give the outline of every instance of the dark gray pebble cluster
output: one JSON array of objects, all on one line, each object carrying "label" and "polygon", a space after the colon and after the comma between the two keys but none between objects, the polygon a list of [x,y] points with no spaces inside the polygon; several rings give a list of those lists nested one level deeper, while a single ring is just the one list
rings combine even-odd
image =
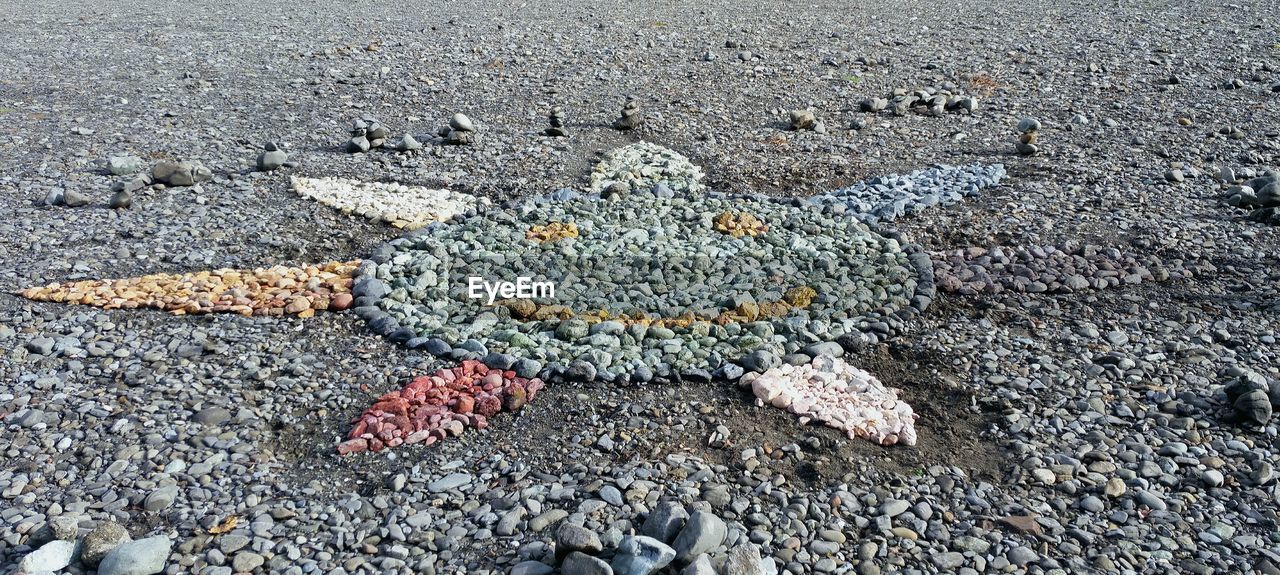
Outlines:
[{"label": "dark gray pebble cluster", "polygon": [[[133,194],[154,184],[159,190],[168,187],[187,187],[211,180],[213,176],[212,171],[199,162],[187,161],[159,161],[148,174],[144,172],[145,162],[136,156],[112,156],[106,160],[106,170],[110,175],[121,177],[112,183],[110,189],[112,193],[106,205],[113,209],[127,209],[132,205]],[[54,188],[47,193],[42,201],[45,206],[85,207],[93,203],[93,197],[74,188]]]},{"label": "dark gray pebble cluster", "polygon": [[880,112],[888,109],[896,116],[903,116],[912,111],[931,116],[943,116],[947,111],[972,114],[977,108],[978,102],[976,97],[960,93],[958,87],[949,81],[939,86],[932,86],[911,90],[904,88],[896,88],[885,98],[869,97],[860,102],[860,110],[864,112]]},{"label": "dark gray pebble cluster", "polygon": [[379,148],[384,145],[389,135],[388,129],[372,116],[366,115],[352,121],[349,132],[350,138],[346,143],[345,150],[349,153],[363,153],[375,148]]},{"label": "dark gray pebble cluster", "polygon": [[1234,170],[1227,168],[1220,172],[1219,177],[1223,182],[1230,185],[1225,193],[1229,205],[1250,210],[1249,219],[1273,225],[1280,225],[1280,172],[1273,170],[1266,170],[1263,174],[1251,177],[1240,180]]},{"label": "dark gray pebble cluster", "polygon": [[1231,408],[1233,419],[1247,426],[1265,426],[1269,424],[1276,409],[1280,409],[1280,380],[1269,381],[1265,376],[1255,371],[1233,366],[1227,370],[1226,376],[1235,378],[1224,387],[1227,403]]},{"label": "dark gray pebble cluster", "polygon": [[[561,522],[555,533],[554,551],[546,562],[531,559],[517,564],[509,571],[513,575],[549,575],[558,567],[562,574],[607,575],[650,575],[654,573],[677,573],[693,575],[770,575],[778,573],[778,566],[771,557],[762,557],[761,547],[735,532],[731,541],[729,523],[711,511],[696,508],[691,514],[678,500],[666,500],[658,503],[646,516],[631,523],[634,533],[628,534],[614,526],[600,533],[574,523]],[[613,487],[615,495],[604,495],[618,503],[623,503],[622,494]]]},{"label": "dark gray pebble cluster", "polygon": [[459,113],[455,113],[451,118],[447,126],[443,126],[437,131],[437,135],[441,138],[443,143],[451,145],[469,145],[478,142],[478,136],[476,128],[471,120],[465,114]]}]

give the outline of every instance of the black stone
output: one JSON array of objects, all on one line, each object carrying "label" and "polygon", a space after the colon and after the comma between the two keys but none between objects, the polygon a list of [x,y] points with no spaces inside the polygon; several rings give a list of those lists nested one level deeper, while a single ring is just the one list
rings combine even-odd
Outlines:
[{"label": "black stone", "polygon": [[780,361],[777,356],[767,351],[761,350],[756,350],[740,359],[738,363],[745,369],[749,371],[759,372],[763,372],[779,365]]},{"label": "black stone", "polygon": [[358,297],[382,298],[386,296],[390,291],[386,284],[377,278],[368,276],[364,276],[359,278],[354,282],[352,292]]},{"label": "black stone", "polygon": [[494,352],[490,352],[481,360],[485,365],[491,368],[503,370],[510,370],[514,365],[518,358],[512,355]]},{"label": "black stone", "polygon": [[426,337],[414,337],[405,342],[406,347],[410,349],[420,349],[431,339]]},{"label": "black stone", "polygon": [[697,383],[706,383],[712,381],[712,374],[705,370],[697,368],[688,368],[681,373],[682,379]]},{"label": "black stone", "polygon": [[411,329],[403,327],[400,327],[389,334],[387,337],[395,343],[404,343],[415,337],[415,332]]},{"label": "black stone", "polygon": [[448,343],[441,339],[437,338],[431,338],[423,344],[423,349],[433,355],[444,357],[449,355],[452,351],[452,347]]},{"label": "black stone", "polygon": [[594,380],[597,375],[597,371],[596,367],[588,362],[581,360],[575,360],[569,366],[565,374],[569,378],[575,380],[588,382]]},{"label": "black stone", "polygon": [[391,334],[400,328],[397,320],[386,314],[371,319],[368,323],[369,328],[376,333],[386,336]]}]

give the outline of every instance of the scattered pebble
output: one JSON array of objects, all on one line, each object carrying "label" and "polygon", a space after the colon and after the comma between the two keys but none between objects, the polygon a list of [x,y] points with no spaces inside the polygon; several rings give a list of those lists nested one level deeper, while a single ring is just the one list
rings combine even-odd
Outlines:
[{"label": "scattered pebble", "polygon": [[67,189],[62,196],[62,203],[68,207],[82,207],[90,204],[93,201],[88,196],[72,189]]},{"label": "scattered pebble", "polygon": [[112,195],[109,202],[109,207],[113,209],[127,209],[131,207],[132,203],[132,195],[129,191],[121,189],[115,192]]},{"label": "scattered pebble", "polygon": [[287,153],[280,149],[276,143],[272,142],[268,142],[263,146],[263,150],[259,155],[257,159],[257,171],[272,171],[281,167],[288,161],[288,157]]},{"label": "scattered pebble", "polygon": [[142,171],[144,163],[141,158],[134,156],[113,156],[108,159],[108,169],[111,174],[117,176],[123,176],[132,175]]},{"label": "scattered pebble", "polygon": [[212,178],[212,172],[199,163],[184,161],[180,162],[170,161],[163,161],[154,165],[151,178],[156,182],[172,187],[180,187],[191,186],[197,183],[208,181]]},{"label": "scattered pebble", "polygon": [[452,145],[468,145],[476,143],[477,139],[476,129],[471,120],[465,115],[461,113],[455,113],[451,118],[447,127],[441,129],[446,143]]},{"label": "scattered pebble", "polygon": [[795,131],[806,130],[810,130],[814,129],[818,122],[813,112],[808,110],[794,110],[790,112],[790,128]]}]

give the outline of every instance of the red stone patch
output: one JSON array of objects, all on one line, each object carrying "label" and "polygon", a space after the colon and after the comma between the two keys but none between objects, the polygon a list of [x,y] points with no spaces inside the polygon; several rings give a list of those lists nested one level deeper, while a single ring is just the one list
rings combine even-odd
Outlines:
[{"label": "red stone patch", "polygon": [[353,423],[354,427],[346,440],[336,446],[340,455],[369,451],[376,451],[405,444],[433,444],[448,437],[457,437],[468,427],[485,429],[489,419],[501,411],[518,411],[544,386],[542,380],[518,377],[514,372],[491,369],[478,361],[468,360],[458,367],[442,369],[431,375],[414,378],[402,389],[382,396]]}]

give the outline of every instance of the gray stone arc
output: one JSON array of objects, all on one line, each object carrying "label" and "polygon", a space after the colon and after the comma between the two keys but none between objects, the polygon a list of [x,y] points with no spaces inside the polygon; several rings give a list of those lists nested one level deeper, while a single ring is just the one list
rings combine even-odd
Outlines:
[{"label": "gray stone arc", "polygon": [[936,206],[950,206],[968,197],[976,196],[984,189],[998,185],[1007,173],[1001,164],[987,165],[951,166],[941,165],[921,170],[905,175],[889,175],[878,177],[827,193],[810,197],[806,202],[817,205],[827,206],[867,222],[888,222]]}]

